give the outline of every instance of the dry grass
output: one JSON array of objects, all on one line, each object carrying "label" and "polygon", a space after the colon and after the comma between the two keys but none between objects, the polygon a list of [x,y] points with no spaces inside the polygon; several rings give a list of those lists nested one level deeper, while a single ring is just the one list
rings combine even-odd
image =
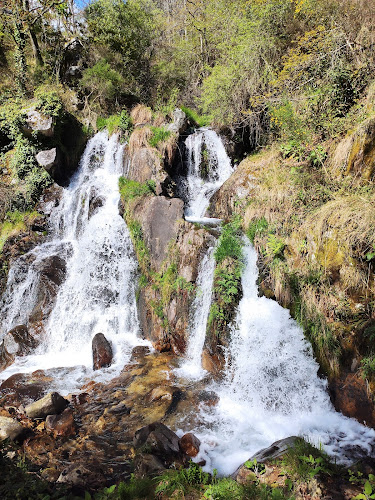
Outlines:
[{"label": "dry grass", "polygon": [[149,147],[148,141],[152,134],[151,128],[147,127],[141,127],[135,129],[132,133],[129,140],[129,153],[132,154],[136,151],[144,147]]},{"label": "dry grass", "polygon": [[141,125],[151,125],[152,123],[152,110],[148,107],[144,105],[140,104],[138,104],[133,108],[131,112],[131,116],[134,127],[137,127]]},{"label": "dry grass", "polygon": [[314,213],[307,217],[302,229],[306,232],[311,232],[312,228],[318,239],[319,246],[329,233],[333,231],[342,245],[356,253],[362,253],[363,258],[365,253],[372,250],[375,243],[375,194],[367,196],[356,196],[352,195],[338,198],[325,204]]}]

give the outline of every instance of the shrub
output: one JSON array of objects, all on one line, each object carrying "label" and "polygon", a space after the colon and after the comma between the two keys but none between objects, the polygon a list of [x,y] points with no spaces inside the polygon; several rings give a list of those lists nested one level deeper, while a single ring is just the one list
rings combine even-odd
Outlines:
[{"label": "shrub", "polygon": [[167,130],[163,127],[153,127],[152,125],[151,130],[152,134],[149,138],[148,141],[151,146],[155,148],[157,148],[160,143],[164,142],[171,136],[171,132]]},{"label": "shrub", "polygon": [[238,260],[242,260],[242,251],[243,245],[241,227],[241,220],[238,216],[232,221],[228,223],[223,226],[222,230],[217,247],[214,254],[215,260],[220,264],[224,259],[229,257]]},{"label": "shrub", "polygon": [[26,175],[34,168],[36,164],[35,159],[35,150],[34,148],[27,139],[19,135],[16,141],[15,151],[12,157],[11,164],[11,168],[17,175],[21,179],[25,178]]},{"label": "shrub", "polygon": [[143,184],[136,181],[131,180],[124,177],[119,177],[119,187],[121,196],[124,201],[128,201],[134,198],[145,195],[150,194],[154,194],[156,186],[155,181],[151,180],[147,181]]},{"label": "shrub", "polygon": [[246,233],[248,237],[252,244],[254,244],[255,238],[258,235],[262,234],[266,232],[268,228],[268,223],[264,216],[260,218],[257,218],[253,219],[249,225]]},{"label": "shrub", "polygon": [[189,120],[194,124],[198,125],[200,127],[205,127],[210,125],[211,121],[211,117],[208,115],[202,115],[198,114],[198,112],[194,110],[184,106],[181,106],[181,108],[184,112]]},{"label": "shrub", "polygon": [[56,90],[48,86],[40,86],[35,92],[35,97],[37,100],[37,108],[42,114],[50,116],[57,118],[62,115],[63,109],[63,104],[59,95]]}]

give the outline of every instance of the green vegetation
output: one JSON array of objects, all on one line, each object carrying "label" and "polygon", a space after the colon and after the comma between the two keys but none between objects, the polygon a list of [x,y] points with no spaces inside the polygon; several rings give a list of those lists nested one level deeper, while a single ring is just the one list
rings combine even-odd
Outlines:
[{"label": "green vegetation", "polygon": [[211,333],[218,337],[226,333],[225,331],[231,320],[234,314],[235,306],[238,302],[242,292],[241,283],[241,277],[243,269],[243,248],[244,242],[241,227],[242,220],[236,216],[233,220],[222,226],[222,230],[214,255],[217,265],[214,275],[214,299],[211,306],[208,322],[208,328]]},{"label": "green vegetation", "polygon": [[103,130],[101,129],[107,128],[109,135],[111,135],[116,132],[120,131],[129,135],[132,130],[132,121],[130,116],[124,108],[120,114],[112,115],[107,118],[98,117],[96,122],[96,126],[98,130]]},{"label": "green vegetation", "polygon": [[281,466],[284,473],[295,485],[303,482],[307,482],[312,479],[318,474],[331,475],[338,471],[338,467],[333,464],[326,453],[321,449],[316,448],[308,442],[301,438],[299,438],[283,457],[281,461]]},{"label": "green vegetation", "polygon": [[16,210],[16,211],[6,213],[4,221],[0,225],[0,255],[3,248],[5,241],[10,237],[26,231],[27,227],[27,223],[30,223],[33,219],[39,215],[37,212],[20,212]]},{"label": "green vegetation", "polygon": [[185,106],[181,106],[181,108],[184,112],[189,120],[195,125],[199,127],[204,127],[210,125],[212,119],[210,116],[206,115],[201,115],[196,111],[193,109],[189,108]]},{"label": "green vegetation", "polygon": [[128,178],[120,177],[119,181],[119,185],[120,193],[122,198],[126,203],[135,198],[140,196],[154,194],[155,192],[155,182],[151,180],[143,184],[129,179]]},{"label": "green vegetation", "polygon": [[157,148],[160,143],[164,142],[171,136],[171,132],[167,130],[163,127],[156,127],[152,126],[151,129],[152,134],[149,138],[148,141],[151,146]]}]

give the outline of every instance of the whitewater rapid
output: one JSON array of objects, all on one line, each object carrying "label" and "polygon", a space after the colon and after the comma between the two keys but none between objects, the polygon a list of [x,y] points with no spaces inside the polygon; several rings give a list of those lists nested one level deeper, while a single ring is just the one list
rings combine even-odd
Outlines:
[{"label": "whitewater rapid", "polygon": [[[133,347],[144,342],[140,339],[135,294],[137,264],[128,229],[119,212],[119,197],[118,180],[123,171],[123,147],[115,135],[108,138],[107,132],[100,132],[89,141],[77,171],[68,188],[64,189],[60,204],[52,210],[50,218],[50,236],[49,241],[37,247],[15,264],[10,271],[2,305],[2,334],[19,324],[27,324],[31,312],[37,301],[38,269],[44,260],[57,255],[65,260],[67,271],[66,279],[59,288],[54,306],[44,327],[43,340],[33,355],[17,358],[14,364],[0,374],[2,381],[14,373],[28,373],[38,369],[48,369],[60,367],[71,367],[66,378],[59,389],[64,392],[75,389],[85,380],[107,380],[118,374],[129,358]],[[112,367],[93,373],[91,341],[95,334],[101,332],[111,341],[114,353],[114,361]],[[33,262],[23,271],[22,259],[28,259]],[[96,208],[92,210],[92,202],[96,199]]]}]

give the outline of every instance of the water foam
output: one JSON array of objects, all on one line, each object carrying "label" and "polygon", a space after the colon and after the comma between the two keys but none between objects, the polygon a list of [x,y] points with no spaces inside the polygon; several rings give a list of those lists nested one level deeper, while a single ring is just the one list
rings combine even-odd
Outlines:
[{"label": "water foam", "polygon": [[216,383],[211,387],[220,397],[217,407],[209,411],[202,409],[200,417],[205,423],[194,430],[203,443],[202,454],[207,461],[207,469],[217,468],[221,474],[230,474],[254,453],[280,439],[293,435],[303,435],[317,445],[321,443],[328,452],[343,462],[347,462],[364,452],[371,454],[375,451],[375,431],[335,412],[329,399],[326,380],[317,377],[318,365],[313,357],[311,346],[304,338],[302,330],[290,316],[289,312],[274,301],[258,295],[256,282],[258,274],[255,250],[248,244],[245,249],[246,265],[242,280],[244,295],[239,305],[235,323],[232,329],[230,345],[226,353],[226,374],[223,383]]}]

